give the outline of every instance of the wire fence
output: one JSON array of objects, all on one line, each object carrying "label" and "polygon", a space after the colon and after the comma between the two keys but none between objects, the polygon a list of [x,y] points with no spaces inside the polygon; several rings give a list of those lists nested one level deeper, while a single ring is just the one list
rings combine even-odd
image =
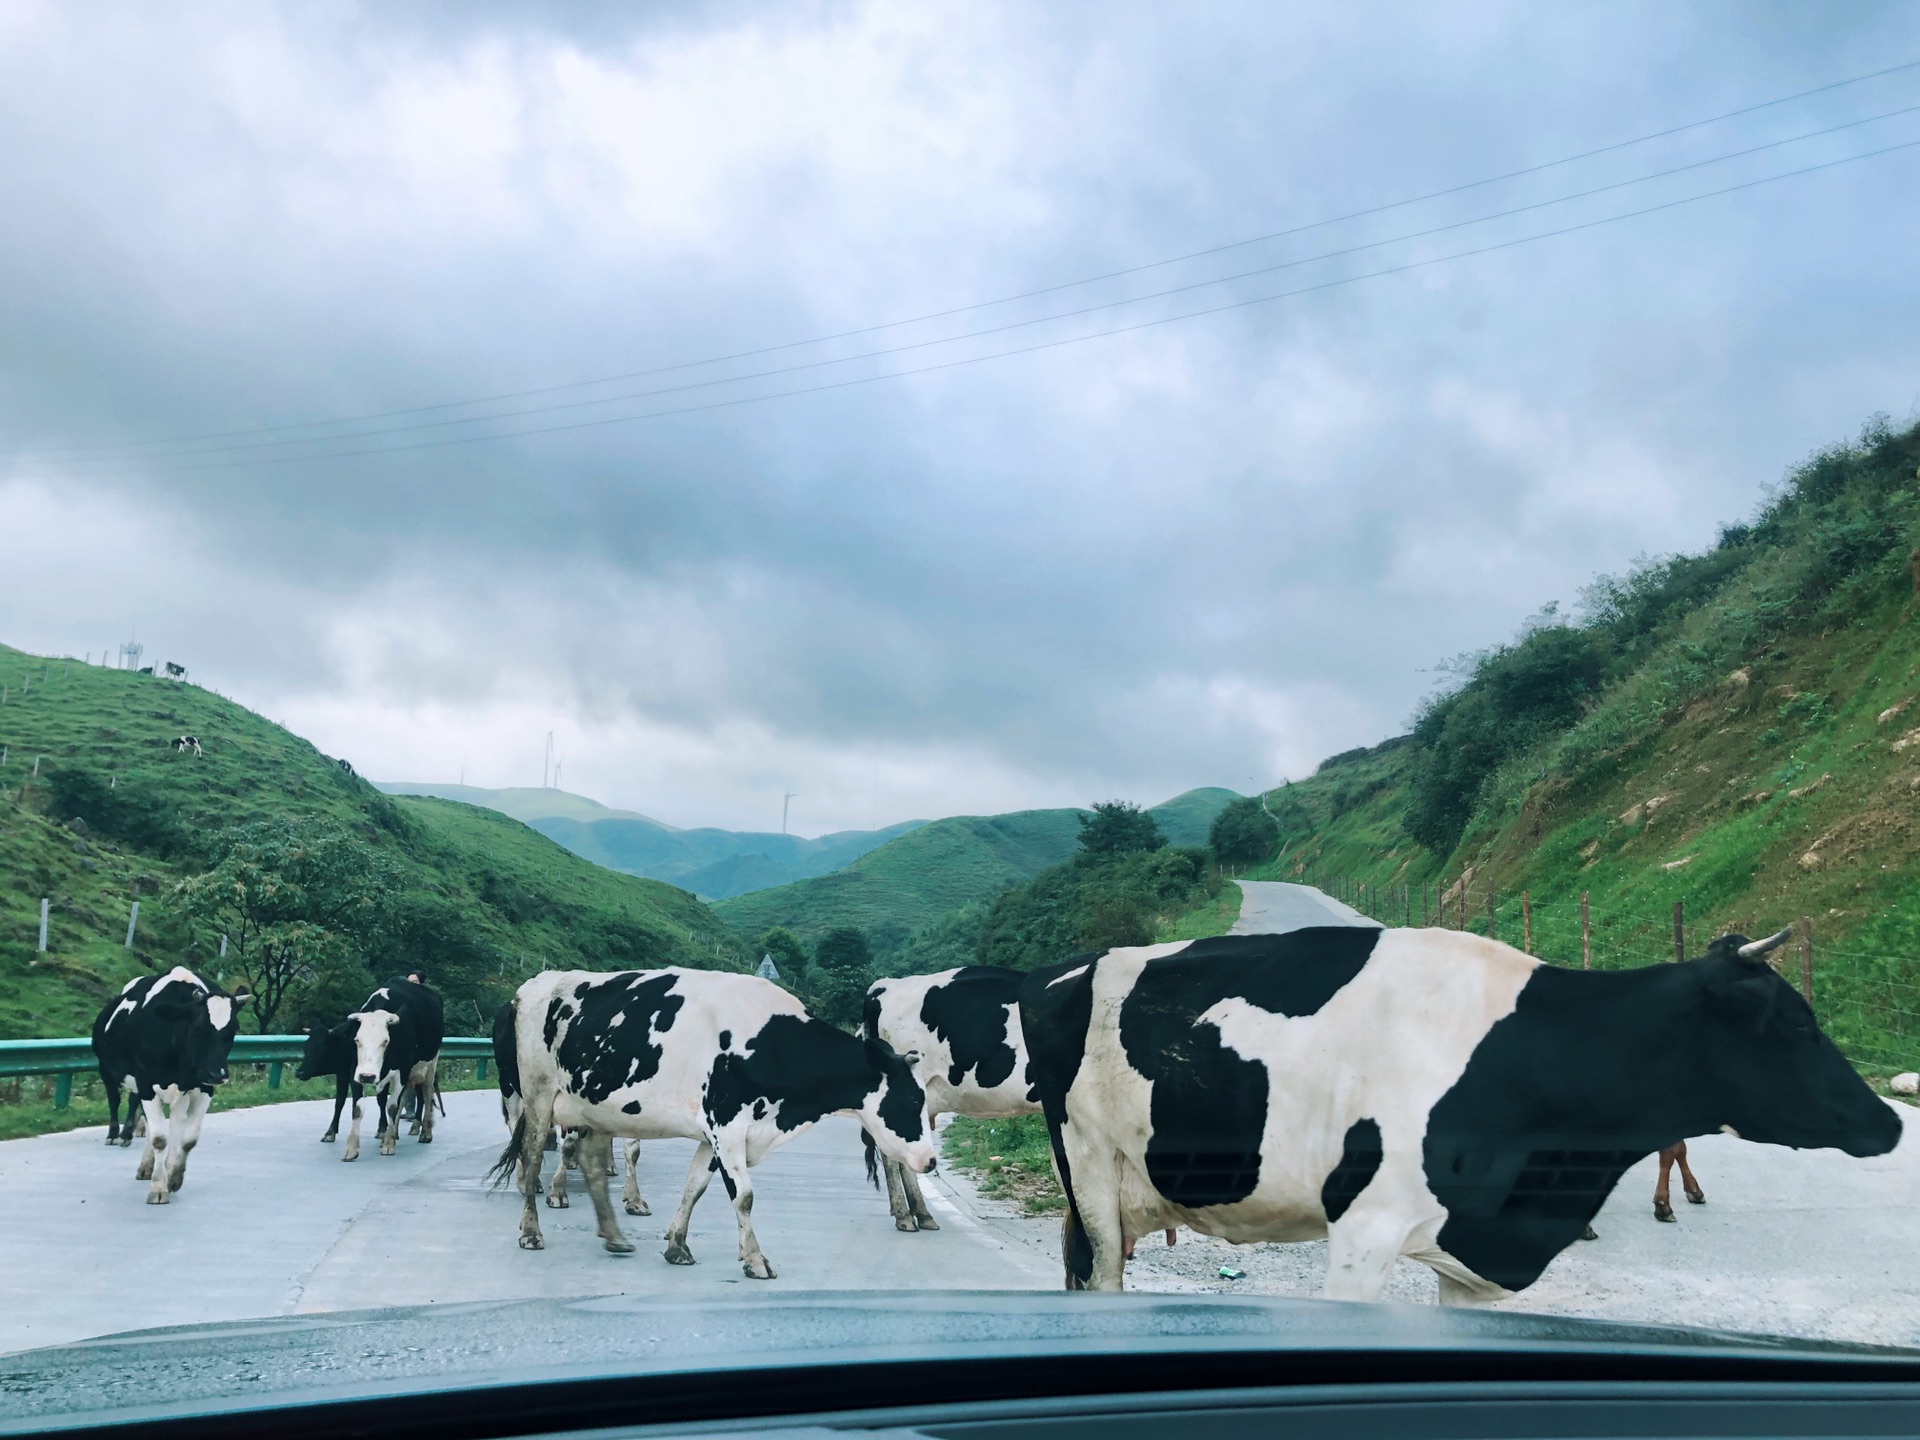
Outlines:
[{"label": "wire fence", "polygon": [[[1452,928],[1490,936],[1556,965],[1599,970],[1621,970],[1686,959],[1700,954],[1714,934],[1735,928],[1757,938],[1781,927],[1739,917],[1710,931],[1677,901],[1659,913],[1593,905],[1589,895],[1544,898],[1471,883],[1382,884],[1309,868],[1296,877],[1384,925]],[[1920,965],[1913,956],[1819,945],[1813,917],[1793,917],[1793,939],[1769,957],[1776,970],[1803,992],[1823,1030],[1859,1067],[1886,1074],[1920,1068]]]}]

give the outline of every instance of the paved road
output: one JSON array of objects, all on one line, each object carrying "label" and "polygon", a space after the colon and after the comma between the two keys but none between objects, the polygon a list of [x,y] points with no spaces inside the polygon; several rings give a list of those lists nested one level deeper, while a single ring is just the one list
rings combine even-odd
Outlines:
[{"label": "paved road", "polygon": [[944,1228],[937,1233],[901,1234],[863,1176],[857,1126],[847,1119],[827,1121],[757,1166],[755,1227],[780,1279],[749,1282],[736,1262],[733,1212],[717,1186],[702,1200],[692,1228],[696,1267],[668,1266],[657,1240],[679,1197],[692,1142],[651,1143],[643,1149],[640,1180],[656,1215],[622,1220],[639,1253],[610,1257],[594,1236],[591,1206],[576,1184],[572,1209],[541,1211],[549,1249],[532,1254],[516,1247],[518,1196],[487,1189],[483,1176],[505,1141],[496,1095],[466,1092],[447,1095],[448,1112],[430,1148],[403,1137],[397,1156],[381,1157],[371,1142],[353,1165],[339,1162],[339,1146],[318,1144],[330,1102],[301,1102],[212,1115],[190,1165],[187,1185],[168,1207],[148,1207],[133,1172],[139,1151],[105,1147],[102,1127],[0,1144],[0,1189],[8,1222],[0,1228],[0,1267],[13,1303],[0,1307],[0,1352],[146,1327],[392,1304],[624,1293],[690,1297],[767,1288],[1054,1288],[1058,1263],[1008,1235],[1009,1222],[975,1214],[966,1191],[931,1183],[928,1196]]},{"label": "paved road", "polygon": [[1229,933],[1238,935],[1249,934],[1279,933],[1311,926],[1345,925],[1378,927],[1377,923],[1313,887],[1283,882],[1236,881],[1244,894],[1240,914]]}]

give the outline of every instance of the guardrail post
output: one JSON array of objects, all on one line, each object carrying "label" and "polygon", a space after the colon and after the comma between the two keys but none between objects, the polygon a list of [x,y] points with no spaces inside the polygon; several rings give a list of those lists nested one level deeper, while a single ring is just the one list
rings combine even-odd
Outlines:
[{"label": "guardrail post", "polygon": [[72,1073],[62,1072],[55,1076],[53,1102],[56,1109],[66,1109],[70,1105],[72,1082]]},{"label": "guardrail post", "polygon": [[269,1062],[268,1075],[268,1088],[277,1090],[281,1083],[283,1062],[276,1060]]},{"label": "guardrail post", "polygon": [[486,1077],[487,1065],[487,1060],[485,1056],[477,1058],[475,1075],[476,1081],[484,1081]]}]

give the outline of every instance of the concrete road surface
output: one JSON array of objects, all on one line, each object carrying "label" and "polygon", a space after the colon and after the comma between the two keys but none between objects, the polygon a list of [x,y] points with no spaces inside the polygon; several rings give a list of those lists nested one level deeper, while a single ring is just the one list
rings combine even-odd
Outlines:
[{"label": "concrete road surface", "polygon": [[1236,881],[1244,895],[1239,916],[1229,933],[1237,935],[1279,933],[1312,926],[1343,925],[1379,927],[1376,922],[1313,887],[1283,882]]},{"label": "concrete road surface", "polygon": [[342,1164],[339,1144],[320,1144],[331,1102],[301,1102],[212,1114],[189,1166],[187,1184],[165,1208],[145,1205],[146,1186],[132,1177],[140,1150],[104,1146],[103,1127],[0,1144],[0,1266],[10,1303],[0,1307],[0,1350],[13,1350],[147,1327],[379,1305],[633,1292],[687,1297],[768,1288],[1055,1288],[1059,1264],[1013,1237],[1009,1221],[974,1214],[969,1191],[933,1182],[925,1188],[943,1228],[935,1233],[900,1234],[864,1177],[857,1126],[847,1119],[824,1122],[756,1167],[755,1228],[779,1279],[747,1281],[736,1259],[734,1213],[716,1184],[696,1210],[690,1242],[699,1264],[677,1268],[661,1260],[659,1237],[679,1198],[692,1142],[652,1142],[643,1148],[640,1181],[655,1214],[621,1220],[638,1253],[608,1256],[594,1234],[591,1206],[575,1180],[572,1208],[541,1211],[548,1249],[530,1253],[517,1248],[518,1196],[490,1190],[483,1176],[506,1141],[496,1094],[452,1093],[432,1147],[403,1136],[397,1156],[382,1158],[369,1138],[359,1161]]}]

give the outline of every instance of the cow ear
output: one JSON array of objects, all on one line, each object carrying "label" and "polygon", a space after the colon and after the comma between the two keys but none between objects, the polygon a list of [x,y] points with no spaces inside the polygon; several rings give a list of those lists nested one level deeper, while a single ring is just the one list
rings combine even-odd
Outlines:
[{"label": "cow ear", "polygon": [[892,1048],[885,1040],[878,1037],[870,1036],[863,1041],[867,1062],[877,1069],[885,1069],[898,1058]]},{"label": "cow ear", "polygon": [[1774,1008],[1776,997],[1775,987],[1778,982],[1770,971],[1764,975],[1757,975],[1711,985],[1707,992],[1708,1005],[1718,1014],[1742,1028],[1757,1031],[1764,1027]]}]

